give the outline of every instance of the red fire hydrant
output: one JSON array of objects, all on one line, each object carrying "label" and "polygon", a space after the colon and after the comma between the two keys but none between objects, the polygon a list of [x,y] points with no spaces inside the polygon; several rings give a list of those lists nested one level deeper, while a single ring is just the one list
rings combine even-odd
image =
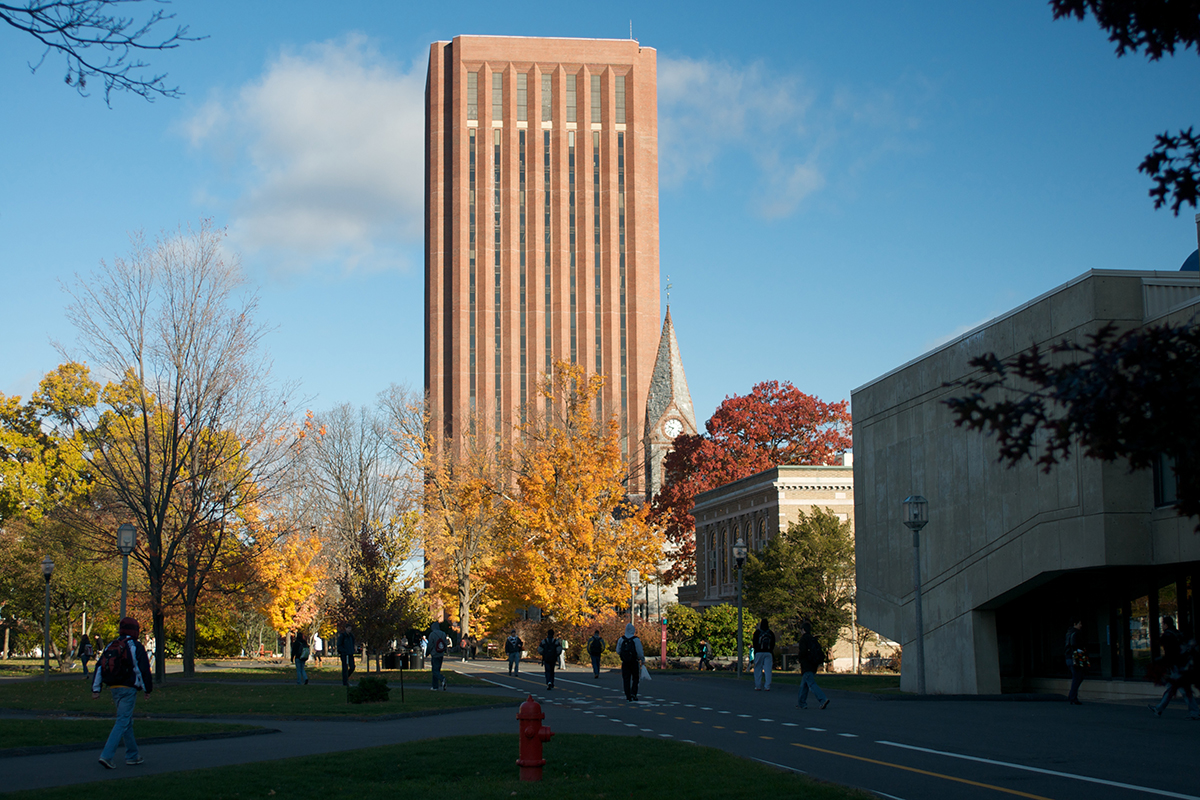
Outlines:
[{"label": "red fire hydrant", "polygon": [[554,733],[546,726],[540,724],[545,717],[540,705],[529,695],[527,700],[520,706],[517,716],[519,723],[519,757],[516,763],[519,767],[519,781],[540,781],[542,777],[542,768],[546,761],[542,758],[543,742],[548,742]]}]

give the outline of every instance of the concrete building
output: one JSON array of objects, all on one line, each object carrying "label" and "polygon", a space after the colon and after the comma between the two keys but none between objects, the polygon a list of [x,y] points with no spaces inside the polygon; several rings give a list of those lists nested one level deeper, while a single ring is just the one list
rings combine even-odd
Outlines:
[{"label": "concrete building", "polygon": [[[722,603],[737,604],[737,571],[731,548],[741,538],[753,552],[761,551],[771,539],[798,519],[800,511],[809,512],[815,508],[828,509],[854,526],[855,507],[853,458],[846,453],[843,466],[779,466],[697,495],[692,513],[696,521],[696,584],[679,593],[698,609]],[[852,668],[854,630],[848,630],[829,654],[836,664],[847,670]],[[746,630],[751,632],[758,620],[747,618]]]},{"label": "concrete building", "polygon": [[624,452],[638,469],[629,493],[644,495],[646,476],[642,474],[641,428],[659,339],[658,182],[655,51],[632,40],[562,39],[482,36],[463,36],[431,45],[426,98],[426,389],[433,418],[451,438],[478,419],[498,431],[512,431],[535,396],[536,381],[558,358],[607,376],[603,412],[619,414]]},{"label": "concrete building", "polygon": [[1088,272],[852,392],[859,618],[861,623],[905,645],[901,688],[916,690],[911,534],[901,523],[902,500],[917,493],[929,500],[929,521],[920,538],[928,692],[994,694],[1003,691],[1066,691],[1068,680],[1063,647],[1070,616],[1081,613],[1092,665],[1082,695],[1139,695],[1156,691],[1145,679],[1163,614],[1175,617],[1181,628],[1195,625],[1200,574],[1200,536],[1192,532],[1197,521],[1175,515],[1170,465],[1131,473],[1125,463],[1104,463],[1075,454],[1046,475],[1028,459],[1011,469],[998,463],[996,440],[955,426],[944,400],[956,391],[944,386],[969,374],[968,359],[991,351],[1004,358],[1031,347],[1067,339],[1082,341],[1110,321],[1123,330],[1160,322],[1199,321],[1200,287],[1196,272],[1098,271]]}]

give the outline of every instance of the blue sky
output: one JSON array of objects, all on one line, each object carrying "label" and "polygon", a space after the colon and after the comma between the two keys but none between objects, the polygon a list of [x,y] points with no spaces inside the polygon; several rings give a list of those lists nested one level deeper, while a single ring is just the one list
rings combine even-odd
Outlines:
[{"label": "blue sky", "polygon": [[177,0],[169,7],[204,40],[149,59],[186,97],[149,103],[128,95],[80,97],[62,83],[62,64],[51,57],[35,75],[26,66],[41,56],[33,42],[15,31],[0,31],[0,277],[5,332],[0,342],[0,393],[26,395],[60,359],[50,341],[72,342],[61,285],[128,251],[130,230],[155,234],[210,217],[223,226],[258,291],[277,378],[299,382],[311,408],[367,403],[392,382],[419,387],[422,380],[422,99],[429,42],[466,33],[614,38],[633,36],[659,53],[661,272],[672,280],[671,305],[699,422],[725,397],[768,379],[788,380],[828,401],[849,397],[851,390],[944,341],[1092,268],[1176,270],[1197,244],[1192,212],[1153,211],[1138,165],[1158,132],[1200,123],[1200,59],[1190,51],[1154,64],[1137,55],[1119,59],[1095,22],[1054,21],[1045,0],[994,2],[707,4],[567,3],[506,5],[374,2],[238,2]]}]

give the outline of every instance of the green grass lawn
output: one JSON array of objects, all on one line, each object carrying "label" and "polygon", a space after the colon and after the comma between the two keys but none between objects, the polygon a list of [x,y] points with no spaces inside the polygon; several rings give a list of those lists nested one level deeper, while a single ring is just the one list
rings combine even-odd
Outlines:
[{"label": "green grass lawn", "polygon": [[[224,664],[219,664],[217,669],[208,668],[196,670],[195,680],[262,681],[295,682],[296,672],[294,667],[273,665],[238,667],[228,667]],[[311,681],[341,681],[340,666],[329,666],[328,661],[325,666],[319,668],[307,667],[306,673]],[[450,686],[468,686],[485,687],[490,685],[483,681],[453,672],[452,666],[444,666],[442,671]],[[431,670],[403,670],[403,678],[406,687],[417,686],[424,688],[431,683]],[[391,686],[399,687],[400,670],[384,670],[378,673],[372,670],[369,675],[383,677]],[[365,670],[359,669],[353,674],[352,683],[367,674]],[[183,679],[180,673],[168,673],[167,681]]]},{"label": "green grass lawn", "polygon": [[[319,756],[124,779],[120,793],[135,797],[163,796],[178,800],[220,800],[269,796],[339,798],[465,796],[477,800],[517,798],[707,797],[740,798],[784,797],[811,800],[867,800],[871,795],[805,778],[716,750],[682,743],[636,737],[559,735],[546,745],[547,766],[541,783],[519,782],[516,764],[517,744],[515,735],[491,735],[432,740]],[[107,791],[95,783],[11,794],[11,798],[75,798]]]},{"label": "green grass lawn", "polygon": [[[113,726],[112,720],[22,719],[0,719],[0,749],[10,748],[100,742],[105,741]],[[221,723],[161,720],[142,720],[136,723],[135,734],[140,740],[156,737],[190,735],[255,729],[259,726]]]},{"label": "green grass lawn", "polygon": [[[381,715],[489,704],[505,701],[512,698],[478,694],[466,695],[447,692],[429,692],[427,680],[412,684],[406,683],[406,702],[401,702],[398,684],[392,684],[390,700],[380,703],[351,704],[346,702],[346,690],[340,685],[241,685],[233,683],[195,683],[176,681],[157,687],[149,697],[139,696],[135,713],[139,716],[168,714],[189,715],[342,716],[353,715]],[[0,708],[76,713],[108,714],[113,709],[108,695],[93,701],[89,687],[82,680],[77,683],[72,681],[25,681],[0,685]]]}]

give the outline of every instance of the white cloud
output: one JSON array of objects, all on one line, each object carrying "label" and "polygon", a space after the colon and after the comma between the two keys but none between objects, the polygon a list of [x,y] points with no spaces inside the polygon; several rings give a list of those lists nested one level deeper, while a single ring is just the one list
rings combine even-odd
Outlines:
[{"label": "white cloud", "polygon": [[[901,146],[900,139],[920,127],[916,112],[899,110],[902,105],[917,106],[922,83],[901,75],[891,89],[824,88],[800,74],[776,74],[759,61],[748,65],[721,61],[660,57],[658,61],[660,179],[667,188],[693,180],[709,182],[726,161],[743,171],[750,198],[759,214],[769,219],[789,216],[809,197],[861,173],[870,164]],[[750,171],[741,162],[750,162]]]},{"label": "white cloud", "polygon": [[234,245],[247,253],[263,252],[284,269],[304,270],[318,264],[338,264],[342,269],[394,267],[403,260],[399,252],[421,240],[423,213],[423,133],[425,64],[419,60],[404,68],[381,57],[360,34],[280,54],[259,78],[228,96],[214,96],[181,125],[182,134],[225,166],[231,187],[198,189],[200,197],[229,197],[230,232]]}]

